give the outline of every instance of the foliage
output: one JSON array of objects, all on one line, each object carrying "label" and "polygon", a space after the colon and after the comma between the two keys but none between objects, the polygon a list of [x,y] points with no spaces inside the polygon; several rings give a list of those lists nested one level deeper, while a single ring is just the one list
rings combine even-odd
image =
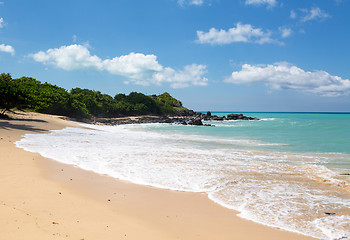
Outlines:
[{"label": "foliage", "polygon": [[160,95],[154,97],[159,101],[162,102],[166,105],[169,105],[173,107],[182,107],[182,105],[181,101],[178,100],[172,97],[169,93],[166,92]]},{"label": "foliage", "polygon": [[14,81],[9,73],[2,73],[0,76],[0,109],[2,109],[1,115],[2,114],[3,114],[7,111],[21,104],[22,98],[22,93],[17,89]]},{"label": "foliage", "polygon": [[160,108],[160,107],[153,98],[145,95],[141,93],[133,92],[132,91],[129,95],[121,94],[116,95],[114,99],[117,103],[118,109],[118,111],[124,114],[131,114],[135,115],[146,114],[155,114],[159,115],[163,114],[163,113]]},{"label": "foliage", "polygon": [[75,88],[70,91],[72,97],[81,103],[85,105],[90,114],[94,116],[103,116],[101,115],[111,116],[115,112],[116,108],[114,100],[112,97],[106,94],[102,94],[101,92],[87,89],[86,89]]},{"label": "foliage", "polygon": [[11,75],[3,73],[0,76],[0,108],[4,112],[12,108],[16,107],[20,109],[29,109],[38,112],[69,116],[78,118],[105,117],[115,117],[129,115],[143,115],[147,114],[162,115],[176,114],[176,108],[183,108],[181,102],[175,98],[171,97],[169,93],[164,93],[158,96],[155,95],[147,96],[141,93],[132,92],[128,95],[122,94],[117,94],[114,98],[106,94],[103,94],[99,91],[78,88],[74,88],[69,92],[63,88],[47,83],[42,83],[34,78],[24,77],[16,79],[12,79]]}]

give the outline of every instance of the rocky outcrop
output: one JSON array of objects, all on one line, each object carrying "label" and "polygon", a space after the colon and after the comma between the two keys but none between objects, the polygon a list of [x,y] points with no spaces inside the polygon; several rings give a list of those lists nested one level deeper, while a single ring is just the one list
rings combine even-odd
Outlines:
[{"label": "rocky outcrop", "polygon": [[194,118],[196,119],[191,119],[188,123],[188,125],[191,125],[202,126],[203,124],[202,120],[199,118]]},{"label": "rocky outcrop", "polygon": [[251,117],[244,116],[243,114],[228,114],[226,118],[228,120],[259,120],[259,119]]},{"label": "rocky outcrop", "polygon": [[195,112],[193,110],[185,109],[178,109],[176,115],[177,116],[191,116],[195,115]]},{"label": "rocky outcrop", "polygon": [[242,114],[229,114],[226,116],[221,117],[216,115],[212,115],[209,111],[207,114],[200,113],[185,109],[181,113],[183,114],[174,117],[160,116],[137,116],[114,118],[94,118],[91,123],[96,124],[112,125],[131,124],[154,123],[160,123],[179,124],[183,125],[206,126],[215,126],[210,124],[203,124],[203,121],[214,121],[237,120],[260,120],[252,117],[245,116]]}]

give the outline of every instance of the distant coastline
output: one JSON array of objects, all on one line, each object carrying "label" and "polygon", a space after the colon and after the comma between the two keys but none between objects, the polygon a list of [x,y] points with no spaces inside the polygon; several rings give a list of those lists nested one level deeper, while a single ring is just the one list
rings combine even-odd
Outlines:
[{"label": "distant coastline", "polygon": [[[321,112],[315,111],[316,112],[310,111],[285,111],[287,112],[281,111],[217,111],[213,110],[210,112],[217,113],[282,113],[280,114],[286,113],[305,114],[350,114],[350,110],[349,112],[335,112],[323,111],[325,112],[319,111]],[[207,112],[205,111],[199,111],[197,112],[203,113]]]},{"label": "distant coastline", "polygon": [[0,117],[7,118],[6,112],[12,109],[17,109],[49,114],[65,116],[76,120],[90,123],[111,124],[148,123],[176,123],[186,125],[204,125],[202,120],[259,120],[255,118],[245,116],[242,114],[230,114],[226,117],[213,115],[209,112],[203,113],[193,111],[183,106],[181,101],[176,99],[166,92],[159,95],[146,95],[142,93],[132,92],[128,95],[119,93],[113,97],[94,90],[75,88],[69,91],[56,85],[41,82],[31,77],[22,77],[17,79],[13,79],[10,73],[0,73]]}]

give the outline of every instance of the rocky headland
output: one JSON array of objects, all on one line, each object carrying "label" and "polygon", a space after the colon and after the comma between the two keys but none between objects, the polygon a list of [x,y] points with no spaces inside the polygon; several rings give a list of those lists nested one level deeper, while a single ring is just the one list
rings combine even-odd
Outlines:
[{"label": "rocky headland", "polygon": [[208,126],[215,126],[211,124],[206,124],[202,121],[217,121],[240,120],[259,120],[261,119],[242,115],[244,114],[236,114],[232,113],[221,117],[216,115],[212,115],[209,110],[206,114],[186,109],[182,109],[174,116],[154,116],[150,115],[142,116],[129,116],[114,118],[93,118],[90,123],[95,124],[111,125],[132,124],[155,123],[164,123],[185,125]]}]

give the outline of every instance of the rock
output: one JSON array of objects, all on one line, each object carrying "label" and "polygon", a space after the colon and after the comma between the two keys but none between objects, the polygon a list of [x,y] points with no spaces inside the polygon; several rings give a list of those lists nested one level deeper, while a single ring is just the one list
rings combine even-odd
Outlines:
[{"label": "rock", "polygon": [[237,120],[238,118],[238,114],[228,114],[227,117],[228,120]]},{"label": "rock", "polygon": [[172,123],[173,121],[169,118],[168,118],[164,120],[163,123]]},{"label": "rock", "polygon": [[227,120],[260,120],[257,118],[249,117],[245,116],[242,114],[235,114],[231,113],[233,114],[228,114],[227,116]]},{"label": "rock", "polygon": [[180,109],[178,110],[177,111],[177,115],[180,116],[194,116],[195,114],[196,113],[192,110],[184,109]]},{"label": "rock", "polygon": [[221,117],[215,116],[211,119],[217,121],[223,121],[224,119],[224,117]]},{"label": "rock", "polygon": [[214,120],[214,121],[235,120],[259,120],[259,119],[251,117],[244,116],[243,114],[228,114],[226,118],[226,116],[221,117],[214,115],[209,111],[205,114],[196,112],[186,109],[181,109],[175,117],[159,116],[138,116],[132,119],[130,117],[112,118],[94,118],[91,123],[95,124],[112,125],[131,124],[154,123],[160,123],[177,124],[188,125],[186,124],[195,125],[203,125],[202,121],[205,120],[209,121]]},{"label": "rock", "polygon": [[195,112],[194,115],[198,117],[203,117],[204,115],[204,114],[199,112]]},{"label": "rock", "polygon": [[188,125],[192,125],[201,126],[203,125],[202,120],[198,118],[194,118],[196,119],[191,119],[188,123]]}]

